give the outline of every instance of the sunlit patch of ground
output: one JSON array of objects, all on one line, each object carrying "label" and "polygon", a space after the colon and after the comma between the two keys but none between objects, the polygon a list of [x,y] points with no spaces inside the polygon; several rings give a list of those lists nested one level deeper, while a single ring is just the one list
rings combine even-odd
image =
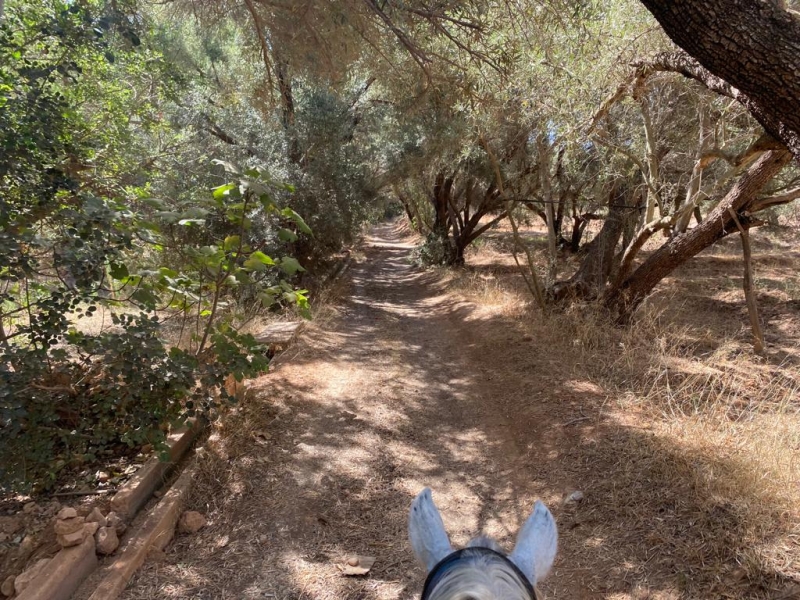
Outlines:
[{"label": "sunlit patch of ground", "polygon": [[[493,534],[509,549],[535,498],[545,499],[557,517],[561,537],[559,556],[551,576],[542,586],[548,598],[639,600],[800,597],[800,509],[797,371],[799,308],[790,297],[764,290],[770,351],[764,359],[751,352],[743,298],[737,294],[738,248],[732,239],[703,255],[665,282],[627,330],[611,326],[589,306],[543,316],[534,308],[518,275],[502,227],[468,257],[468,267],[455,272],[419,271],[409,265],[407,235],[384,227],[372,240],[334,304],[276,364],[273,373],[252,383],[249,398],[227,417],[203,459],[192,506],[210,516],[210,526],[194,536],[179,536],[162,562],[149,564],[126,593],[126,600],[160,598],[396,599],[418,597],[425,575],[413,559],[406,537],[408,503],[423,485],[431,485],[453,542],[461,545],[481,529]],[[760,276],[787,282],[787,262],[769,257],[784,253],[783,243],[760,244],[756,237],[756,268]],[[354,553],[378,559],[367,578],[343,578],[337,565]],[[583,502],[565,502],[575,489],[584,493]]]}]

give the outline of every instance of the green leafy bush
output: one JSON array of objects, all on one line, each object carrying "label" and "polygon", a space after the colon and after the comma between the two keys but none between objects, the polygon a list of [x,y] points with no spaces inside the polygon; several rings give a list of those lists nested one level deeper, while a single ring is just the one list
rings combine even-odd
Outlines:
[{"label": "green leafy bush", "polygon": [[[158,56],[145,49],[136,28],[142,23],[137,12],[124,13],[125,2],[8,2],[0,28],[0,427],[0,491],[43,489],[54,483],[63,469],[149,445],[162,449],[167,429],[193,416],[210,414],[228,396],[224,383],[231,375],[239,380],[265,371],[268,362],[253,338],[236,330],[235,294],[245,286],[264,305],[291,304],[308,313],[307,291],[295,289],[290,280],[303,267],[286,251],[270,256],[311,231],[297,213],[272,199],[291,192],[256,169],[209,168],[210,178],[228,178],[211,192],[193,188],[185,205],[152,197],[148,164],[138,156],[149,128],[166,137],[157,106],[171,81],[150,80],[150,71],[164,67]],[[110,329],[90,334],[78,330],[77,322],[103,308],[111,317]],[[167,343],[161,320],[167,315],[189,333],[185,343]],[[128,77],[146,81],[139,96],[117,80]],[[264,244],[264,230],[275,231],[268,249]]]}]

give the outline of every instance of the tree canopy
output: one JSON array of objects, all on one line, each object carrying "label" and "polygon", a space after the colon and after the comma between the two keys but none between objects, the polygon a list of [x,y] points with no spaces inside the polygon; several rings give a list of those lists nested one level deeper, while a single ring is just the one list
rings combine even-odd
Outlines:
[{"label": "tree canopy", "polygon": [[[0,249],[0,475],[7,486],[54,479],[61,468],[117,446],[162,443],[166,424],[213,410],[226,376],[244,377],[267,367],[254,339],[238,330],[258,310],[308,311],[308,289],[333,255],[354,242],[365,224],[403,211],[426,240],[419,254],[421,261],[460,265],[469,246],[501,220],[539,219],[547,229],[547,247],[533,248],[517,238],[518,253],[545,252],[548,268],[539,273],[532,260],[522,273],[539,305],[595,300],[626,321],[664,276],[718,239],[750,228],[800,196],[800,173],[790,156],[800,157],[800,22],[793,3],[736,0],[661,2],[546,1],[228,0],[8,0],[0,3]],[[79,330],[74,321],[109,308],[114,327],[98,333]],[[571,276],[558,269],[566,252],[583,256]],[[658,231],[664,242],[643,260],[639,251]],[[175,322],[179,341],[167,342],[163,332]]]}]

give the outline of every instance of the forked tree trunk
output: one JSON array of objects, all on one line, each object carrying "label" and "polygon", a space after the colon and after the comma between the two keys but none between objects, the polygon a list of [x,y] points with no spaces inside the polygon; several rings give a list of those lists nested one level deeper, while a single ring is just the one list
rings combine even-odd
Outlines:
[{"label": "forked tree trunk", "polygon": [[645,94],[640,100],[640,105],[645,133],[647,169],[646,177],[648,186],[647,191],[645,217],[645,223],[650,223],[654,218],[657,207],[662,217],[665,210],[661,204],[661,200],[659,196],[660,182],[660,169],[657,145],[650,112],[649,101]]},{"label": "forked tree trunk", "polygon": [[554,284],[557,268],[557,242],[555,218],[555,209],[553,204],[551,174],[551,159],[553,150],[545,136],[540,136],[537,140],[537,146],[539,154],[539,179],[541,187],[548,232],[548,258],[547,285]]},{"label": "forked tree trunk", "polygon": [[622,320],[626,319],[663,278],[697,254],[728,234],[738,230],[729,211],[735,211],[745,228],[752,222],[742,214],[760,191],[791,159],[791,154],[785,149],[767,151],[733,187],[723,199],[708,215],[703,223],[683,234],[676,235],[655,252],[619,284],[607,290],[603,303]]},{"label": "forked tree trunk", "polygon": [[288,144],[287,147],[287,154],[290,161],[294,164],[300,165],[302,159],[302,155],[295,125],[295,107],[293,93],[293,89],[288,62],[275,52],[275,68],[281,100],[282,118],[284,129],[287,135]]},{"label": "forked tree trunk", "polygon": [[600,294],[613,270],[616,248],[625,228],[627,220],[637,218],[632,205],[626,204],[626,199],[630,194],[622,185],[616,184],[609,196],[609,211],[602,228],[597,237],[593,240],[589,251],[578,270],[569,280],[557,282],[548,289],[548,297],[555,302],[561,302],[571,298],[594,299]]},{"label": "forked tree trunk", "polygon": [[[713,131],[708,109],[704,104],[699,109],[699,138],[693,170],[687,189],[685,201],[680,207],[676,207],[676,210],[686,209],[675,225],[675,232],[682,233],[686,231],[694,214],[699,225],[703,218],[698,218],[699,208],[697,204],[699,197],[703,171],[714,160],[705,157],[711,147],[713,140]],[[692,205],[694,209],[688,210],[688,205]]]}]

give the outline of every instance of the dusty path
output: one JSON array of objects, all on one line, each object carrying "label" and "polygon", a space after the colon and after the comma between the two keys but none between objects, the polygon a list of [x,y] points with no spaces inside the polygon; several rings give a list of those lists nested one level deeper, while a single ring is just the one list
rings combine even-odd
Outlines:
[{"label": "dusty path", "polygon": [[[412,598],[419,594],[424,574],[415,563],[406,538],[406,511],[413,496],[425,485],[431,485],[454,543],[461,544],[481,529],[509,545],[536,498],[543,498],[554,510],[564,532],[565,543],[553,574],[543,587],[551,598],[582,598],[588,593],[581,564],[563,557],[570,554],[570,517],[561,500],[577,486],[569,456],[584,428],[562,426],[579,414],[577,404],[597,399],[577,382],[559,382],[571,392],[552,399],[553,382],[541,374],[553,371],[546,355],[511,319],[490,318],[448,294],[437,275],[416,270],[407,261],[411,248],[391,226],[382,226],[367,239],[365,259],[353,266],[337,315],[321,327],[313,325],[299,343],[253,386],[253,395],[223,433],[215,454],[204,459],[205,473],[193,505],[208,514],[211,524],[196,536],[180,536],[162,559],[148,564],[124,596],[128,600],[149,598],[280,599]],[[369,578],[343,578],[335,565],[352,553],[377,557]]]}]

